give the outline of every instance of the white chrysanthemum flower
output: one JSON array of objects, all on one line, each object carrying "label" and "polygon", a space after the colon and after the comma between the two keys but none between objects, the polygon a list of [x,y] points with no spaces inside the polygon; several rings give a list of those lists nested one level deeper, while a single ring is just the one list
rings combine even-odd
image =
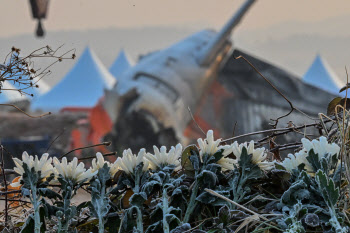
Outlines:
[{"label": "white chrysanthemum flower", "polygon": [[305,138],[302,138],[301,141],[303,145],[303,149],[296,153],[295,155],[300,157],[305,158],[305,169],[309,172],[313,172],[313,170],[312,165],[308,162],[306,158],[309,154],[309,150],[313,149],[314,153],[319,155],[318,156],[319,160],[327,155],[327,154],[332,155],[336,154],[338,155],[340,151],[340,147],[337,144],[333,143],[332,144],[328,143],[327,138],[322,136],[317,140],[315,139],[311,141]]},{"label": "white chrysanthemum flower", "polygon": [[152,170],[156,170],[157,168],[161,168],[168,165],[175,165],[175,170],[179,170],[181,168],[181,164],[179,159],[182,153],[182,146],[179,142],[174,148],[173,145],[167,154],[166,149],[165,145],[161,147],[160,150],[155,146],[153,146],[154,150],[154,155],[148,152],[145,156],[146,158],[149,162],[150,167]]},{"label": "white chrysanthemum flower", "polygon": [[147,171],[149,165],[149,161],[145,158],[146,153],[145,149],[141,149],[138,154],[137,156],[132,153],[131,149],[128,149],[123,151],[123,155],[121,159],[120,156],[115,163],[125,172],[128,174],[132,174],[137,165],[139,165],[142,161],[143,163],[143,171]]},{"label": "white chrysanthemum flower", "polygon": [[96,155],[96,159],[95,157],[92,161],[92,167],[90,168],[92,171],[93,172],[97,171],[103,167],[106,162],[108,166],[110,166],[110,162],[109,161],[105,161],[104,157],[103,156],[100,152],[97,152]]},{"label": "white chrysanthemum flower", "polygon": [[17,158],[13,158],[13,160],[16,166],[13,170],[18,173],[21,177],[17,182],[11,184],[12,187],[17,187],[21,185],[20,183],[22,179],[24,172],[23,163],[27,164],[29,170],[31,170],[33,167],[36,172],[40,172],[40,179],[42,179],[46,178],[52,174],[52,173],[56,174],[56,171],[52,165],[51,163],[53,158],[49,158],[49,154],[47,153],[43,154],[40,159],[40,161],[37,155],[34,156],[36,157],[30,156],[29,156],[27,152],[23,152],[22,156],[22,160],[21,160]]},{"label": "white chrysanthemum flower", "polygon": [[264,147],[260,148],[254,148],[254,142],[253,140],[249,142],[249,146],[247,142],[246,142],[239,144],[236,140],[232,145],[232,151],[233,153],[236,157],[236,162],[237,164],[241,156],[243,147],[245,147],[247,150],[248,155],[252,154],[252,163],[258,165],[260,169],[265,170],[270,170],[274,167],[274,163],[266,161],[267,155],[267,154]]},{"label": "white chrysanthemum flower", "polygon": [[304,163],[305,165],[309,164],[305,156],[298,154],[292,155],[294,154],[289,154],[287,158],[284,159],[282,163],[280,163],[287,171],[291,172],[293,169],[297,169],[300,164]]},{"label": "white chrysanthemum flower", "polygon": [[319,140],[313,139],[315,140],[309,141],[309,140],[305,138],[301,139],[301,141],[303,145],[303,152],[308,153],[312,148],[317,155],[318,153],[319,159],[320,159],[326,155],[327,154],[333,155],[335,154],[339,154],[340,150],[340,148],[337,144],[333,143],[332,144],[328,143],[327,138],[323,136],[319,138]]},{"label": "white chrysanthemum flower", "polygon": [[90,168],[93,173],[97,171],[105,165],[103,164],[107,164],[110,169],[109,172],[112,178],[120,168],[116,162],[116,160],[114,163],[110,163],[110,162],[105,160],[103,156],[100,152],[97,152],[96,155],[96,160],[95,157],[92,161],[92,167]]},{"label": "white chrysanthemum flower", "polygon": [[56,157],[53,160],[56,169],[58,173],[58,174],[62,175],[65,179],[69,179],[77,183],[79,183],[84,180],[88,180],[96,174],[97,174],[97,171],[93,172],[92,173],[91,169],[86,170],[84,167],[84,163],[80,162],[78,166],[78,159],[75,157],[71,162],[67,163],[67,161],[66,157],[63,158],[61,163]]},{"label": "white chrysanthemum flower", "polygon": [[221,139],[214,140],[213,132],[214,131],[210,130],[207,132],[207,136],[204,140],[200,138],[197,140],[199,148],[200,148],[200,158],[203,162],[202,158],[204,154],[213,155],[219,150],[223,149],[223,157],[216,163],[220,165],[221,165],[222,168],[226,170],[233,170],[234,168],[233,163],[234,165],[234,160],[226,157],[232,152],[231,146],[228,145],[220,146]]}]

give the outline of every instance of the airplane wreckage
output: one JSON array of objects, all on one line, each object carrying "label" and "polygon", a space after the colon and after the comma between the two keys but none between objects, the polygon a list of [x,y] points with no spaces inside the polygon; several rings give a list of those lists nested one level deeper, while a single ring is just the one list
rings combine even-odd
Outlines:
[{"label": "airplane wreckage", "polygon": [[[136,65],[130,68],[117,77],[118,81],[112,90],[106,90],[104,98],[100,105],[108,114],[113,126],[110,132],[105,136],[105,140],[114,141],[114,150],[129,148],[136,149],[142,148],[151,149],[153,145],[175,145],[178,141],[187,145],[203,135],[197,124],[204,130],[213,129],[217,136],[224,137],[231,137],[236,122],[235,135],[269,128],[271,120],[290,112],[290,105],[248,64],[242,59],[234,59],[242,54],[246,58],[281,91],[292,101],[294,105],[307,114],[315,117],[320,112],[324,112],[327,104],[335,96],[327,92],[304,83],[297,77],[234,48],[230,39],[231,33],[255,1],[248,0],[226,24],[218,33],[208,30],[201,31],[166,49],[143,56]],[[278,126],[285,127],[290,119],[296,124],[302,124],[311,120],[302,114],[293,112],[289,117],[280,120]]]},{"label": "airplane wreckage", "polygon": [[[127,148],[135,149],[144,148],[151,150],[153,145],[170,147],[181,141],[184,145],[194,143],[197,138],[204,136],[197,123],[204,132],[212,128],[216,137],[228,138],[234,136],[271,128],[268,123],[275,123],[270,119],[275,119],[288,113],[291,109],[287,101],[280,95],[247,63],[242,59],[234,59],[243,55],[279,90],[299,109],[308,115],[315,117],[321,112],[326,112],[327,104],[336,96],[323,90],[305,83],[299,78],[279,68],[235,48],[230,38],[233,30],[254,2],[254,0],[248,0],[226,24],[219,32],[205,30],[191,36],[165,49],[142,56],[136,65],[127,68],[117,76],[117,81],[113,89],[107,89],[97,105],[85,112],[72,112],[68,109],[44,118],[30,119],[22,114],[0,114],[0,128],[5,146],[15,155],[20,155],[24,149],[33,154],[42,154],[50,148],[50,155],[59,155],[75,148],[96,144],[102,141],[111,141],[113,146],[107,147],[109,151],[121,151]],[[287,117],[279,120],[277,127],[286,127],[290,120],[297,126],[314,121],[300,113],[295,111]],[[109,153],[104,146],[84,150],[80,156],[91,156],[94,150]],[[284,135],[284,141],[292,142],[297,134]],[[13,167],[10,159],[4,163],[9,167]],[[240,138],[245,141],[253,138]]]}]

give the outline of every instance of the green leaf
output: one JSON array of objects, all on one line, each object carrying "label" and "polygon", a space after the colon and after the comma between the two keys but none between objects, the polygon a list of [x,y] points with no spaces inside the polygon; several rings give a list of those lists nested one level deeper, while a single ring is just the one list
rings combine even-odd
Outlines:
[{"label": "green leaf", "polygon": [[177,227],[170,232],[171,233],[180,233],[185,232],[191,229],[191,225],[189,223],[185,223],[182,225]]},{"label": "green leaf", "polygon": [[222,149],[220,150],[219,150],[212,156],[215,158],[214,162],[216,163],[218,161],[224,156],[223,153],[224,150]]},{"label": "green leaf", "polygon": [[147,200],[147,196],[145,192],[141,192],[139,193],[135,193],[131,196],[130,200],[130,204],[134,205],[135,206],[141,207],[146,200]]},{"label": "green leaf", "polygon": [[21,233],[33,233],[34,231],[35,226],[34,219],[33,215],[29,215],[27,218],[25,223],[21,230]]},{"label": "green leaf", "polygon": [[281,198],[281,202],[286,203],[284,204],[292,205],[298,202],[298,200],[302,200],[310,197],[310,194],[308,190],[308,186],[302,179],[295,182],[290,186],[288,190],[284,192]]},{"label": "green leaf", "polygon": [[51,189],[47,188],[39,188],[38,191],[41,196],[46,197],[50,199],[57,199],[55,198],[62,200],[62,196]]},{"label": "green leaf", "polygon": [[158,203],[152,211],[149,216],[152,222],[154,222],[161,221],[163,217],[162,204],[160,203]]},{"label": "green leaf", "polygon": [[99,181],[100,181],[100,183],[106,184],[107,181],[111,178],[110,175],[109,171],[110,169],[107,163],[105,163],[103,167],[99,169],[98,174],[97,176]]},{"label": "green leaf", "polygon": [[154,191],[152,190],[159,189],[160,189],[161,185],[160,181],[152,180],[148,182],[142,187],[142,191],[146,193],[148,197],[152,192]]},{"label": "green leaf", "polygon": [[181,156],[181,165],[184,170],[186,174],[192,174],[192,178],[194,174],[194,169],[192,164],[190,160],[190,156],[193,155],[199,155],[199,151],[197,147],[194,145],[188,145],[184,150]]},{"label": "green leaf", "polygon": [[242,152],[238,163],[241,170],[245,175],[246,176],[242,178],[247,180],[251,179],[255,179],[260,178],[263,174],[263,173],[259,167],[258,165],[254,164],[251,162],[252,158],[252,155],[247,153],[247,148],[243,147],[242,150]]},{"label": "green leaf", "polygon": [[172,214],[166,214],[165,216],[166,220],[170,226],[170,223],[171,225],[173,221],[175,221],[177,225],[178,224],[181,222],[180,220],[176,215]]},{"label": "green leaf", "polygon": [[219,223],[223,223],[224,227],[225,226],[229,223],[231,217],[230,212],[229,206],[225,205],[219,209],[218,215]]},{"label": "green leaf", "polygon": [[329,207],[334,207],[336,204],[338,200],[339,196],[339,189],[337,188],[335,188],[335,186],[334,182],[332,178],[328,178],[325,173],[321,170],[318,170],[316,174],[316,180],[318,184],[320,190],[324,199]]},{"label": "green leaf", "polygon": [[45,211],[45,215],[50,219],[51,219],[51,216],[56,216],[56,212],[58,211],[62,211],[64,209],[58,206],[61,203],[56,202],[56,207],[55,205],[51,205],[48,203],[47,203],[45,199],[41,199],[42,205]]},{"label": "green leaf", "polygon": [[310,213],[306,215],[305,220],[305,224],[309,226],[314,228],[315,227],[319,226],[320,225],[320,221],[318,215],[313,213]]},{"label": "green leaf", "polygon": [[162,226],[162,222],[160,221],[157,222],[151,225],[147,228],[146,233],[152,233],[163,232]]},{"label": "green leaf", "polygon": [[199,171],[200,163],[199,156],[197,155],[191,155],[189,158],[192,164],[195,171]]},{"label": "green leaf", "polygon": [[331,115],[335,113],[335,109],[338,104],[339,104],[342,99],[341,97],[337,97],[335,98],[328,104],[327,111],[327,115]]},{"label": "green leaf", "polygon": [[44,208],[42,207],[39,208],[40,221],[42,225],[41,224],[40,231],[41,233],[45,233],[46,231],[46,226],[45,219],[46,213]]},{"label": "green leaf", "polygon": [[105,225],[104,224],[105,230],[106,230],[111,233],[116,233],[118,232],[121,221],[121,220],[118,214],[114,214],[112,215],[107,217],[107,219]]},{"label": "green leaf", "polygon": [[215,186],[218,181],[218,179],[215,173],[211,172],[213,171],[204,170],[197,176],[197,180],[199,181],[201,185],[199,186],[202,188],[211,188]]},{"label": "green leaf", "polygon": [[322,169],[321,163],[320,163],[318,154],[314,153],[314,151],[312,148],[309,152],[308,156],[306,158],[312,166],[315,172],[316,171],[320,169]]},{"label": "green leaf", "polygon": [[201,193],[196,199],[198,201],[205,204],[209,204],[215,202],[217,199],[218,198],[214,196],[209,193],[205,192]]}]

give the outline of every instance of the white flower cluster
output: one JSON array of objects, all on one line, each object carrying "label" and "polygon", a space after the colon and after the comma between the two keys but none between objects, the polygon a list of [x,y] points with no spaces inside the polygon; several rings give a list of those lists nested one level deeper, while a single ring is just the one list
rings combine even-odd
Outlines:
[{"label": "white flower cluster", "polygon": [[241,156],[243,147],[247,148],[247,153],[248,155],[252,155],[252,163],[258,165],[260,169],[265,170],[270,170],[274,167],[274,163],[266,161],[267,157],[267,155],[266,151],[264,147],[260,148],[254,148],[254,141],[250,141],[249,144],[247,142],[239,144],[236,142],[233,143],[232,146],[233,153],[236,157],[237,164]]},{"label": "white flower cluster", "polygon": [[152,170],[156,170],[157,168],[161,168],[168,165],[174,165],[175,167],[175,171],[181,169],[180,156],[181,158],[182,152],[182,145],[177,143],[176,147],[171,147],[171,148],[168,153],[167,151],[166,153],[166,147],[164,146],[161,147],[160,150],[155,146],[153,146],[154,152],[154,154],[148,153],[145,155],[147,160],[149,161],[149,165]]},{"label": "white flower cluster", "polygon": [[[12,187],[19,187],[24,173],[23,164],[27,164],[29,169],[34,168],[35,172],[40,172],[40,179],[45,179],[53,173],[57,176],[59,174],[66,178],[78,183],[84,180],[90,180],[106,163],[110,170],[110,176],[113,177],[119,170],[123,170],[127,174],[132,174],[137,166],[142,162],[143,164],[143,171],[147,171],[148,169],[157,170],[169,165],[173,165],[176,171],[181,170],[181,163],[180,161],[183,149],[181,143],[172,148],[168,151],[164,145],[159,149],[154,145],[154,153],[146,153],[145,149],[141,149],[136,156],[130,149],[124,150],[122,158],[121,156],[113,163],[106,161],[101,153],[96,153],[96,158],[92,160],[92,168],[86,169],[81,161],[78,165],[78,160],[76,157],[69,163],[65,157],[60,161],[56,158],[53,159],[54,167],[52,164],[52,160],[47,153],[43,154],[41,158],[29,156],[25,151],[22,156],[22,160],[14,158],[15,166],[14,170],[22,177],[16,182],[11,184]],[[223,150],[223,157],[216,163],[222,166],[222,170],[232,170],[235,166],[239,166],[239,161],[241,157],[243,148],[247,148],[247,153],[252,156],[251,162],[259,166],[260,169],[267,171],[274,168],[275,161],[271,162],[267,161],[267,153],[265,148],[254,148],[254,141],[246,142],[239,145],[236,141],[230,145],[220,145],[221,139],[214,140],[213,130],[208,130],[205,140],[201,138],[197,140],[199,148],[199,155],[202,162],[205,154],[211,156],[220,150]],[[289,171],[295,169],[301,164],[305,164],[305,169],[309,172],[313,172],[311,164],[306,159],[310,150],[313,149],[320,159],[328,154],[339,154],[340,148],[335,143],[329,144],[325,137],[320,137],[319,140],[312,140],[302,139],[303,149],[297,153],[288,155],[280,164]],[[235,159],[227,157],[232,154],[234,155]]]},{"label": "white flower cluster", "polygon": [[[215,141],[213,135],[213,131],[209,130],[207,133],[207,138],[203,140],[204,139],[198,139],[198,144],[200,148],[200,155],[202,159],[203,154],[207,154],[211,155],[215,154],[219,150],[223,150],[223,156],[218,162],[222,167],[223,169],[228,170],[232,170],[234,167],[234,163],[237,167],[241,156],[243,147],[247,148],[248,155],[251,154],[252,156],[252,163],[256,164],[263,170],[269,170],[274,167],[274,163],[266,161],[267,157],[267,153],[265,152],[265,148],[260,148],[254,149],[254,141],[250,141],[249,145],[246,143],[239,144],[235,141],[232,145],[220,145],[221,139]],[[232,153],[235,155],[236,159],[232,159],[227,157],[227,156]]]},{"label": "white flower cluster", "polygon": [[149,162],[145,157],[146,152],[145,149],[141,149],[138,154],[136,157],[136,155],[132,153],[131,149],[129,149],[123,151],[123,156],[118,158],[115,163],[119,166],[120,170],[121,169],[128,174],[132,174],[133,173],[135,168],[141,163],[143,163],[143,171],[145,171],[148,169],[149,163]]},{"label": "white flower cluster", "polygon": [[67,159],[64,157],[61,162],[55,157],[53,160],[57,174],[58,174],[62,175],[65,179],[69,179],[77,183],[79,183],[85,180],[91,179],[96,173],[97,175],[97,171],[93,172],[92,171],[91,169],[86,170],[84,167],[84,163],[80,162],[78,166],[78,159],[74,158],[71,162],[67,163]]},{"label": "white flower cluster", "polygon": [[54,168],[51,163],[52,163],[52,158],[49,158],[49,154],[46,153],[42,155],[40,159],[39,160],[37,155],[34,157],[30,155],[30,157],[26,151],[22,155],[22,160],[15,158],[13,159],[16,166],[13,170],[18,173],[21,177],[17,182],[11,184],[12,187],[19,187],[21,184],[22,177],[25,171],[24,172],[23,164],[25,163],[28,167],[29,170],[32,170],[33,167],[35,172],[39,172],[40,170],[40,179],[44,179],[48,177],[53,173],[57,173],[56,172]]},{"label": "white flower cluster", "polygon": [[105,161],[104,157],[103,156],[99,151],[96,155],[96,159],[95,157],[92,161],[92,168],[89,168],[93,171],[91,172],[96,172],[104,166],[104,164],[107,164],[110,169],[109,172],[111,177],[113,177],[118,170],[120,170],[119,166],[115,163],[117,162],[111,163],[109,161]]},{"label": "white flower cluster", "polygon": [[301,140],[303,147],[299,152],[295,153],[295,155],[291,154],[287,155],[289,156],[280,164],[284,167],[289,171],[293,171],[291,170],[296,169],[301,163],[305,164],[305,170],[309,172],[314,172],[312,166],[306,158],[309,154],[310,150],[313,149],[314,153],[318,155],[319,160],[327,155],[333,155],[337,154],[338,155],[340,151],[340,147],[337,144],[333,143],[328,143],[327,138],[322,136],[317,140],[315,139],[311,141],[307,139],[304,138]]},{"label": "white flower cluster", "polygon": [[234,159],[229,158],[227,157],[232,151],[231,147],[228,145],[221,146],[220,143],[221,143],[221,139],[214,140],[213,132],[214,131],[210,130],[207,132],[207,136],[206,139],[201,139],[201,138],[197,140],[200,151],[200,158],[203,163],[203,155],[207,154],[208,155],[214,155],[217,151],[222,150],[223,150],[223,156],[217,163],[225,170],[230,170],[234,169]]}]

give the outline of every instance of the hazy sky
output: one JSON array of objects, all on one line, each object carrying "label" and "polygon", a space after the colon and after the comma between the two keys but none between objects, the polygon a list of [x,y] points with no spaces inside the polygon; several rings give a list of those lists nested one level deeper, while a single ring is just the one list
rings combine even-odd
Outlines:
[{"label": "hazy sky", "polygon": [[[48,18],[44,23],[46,29],[55,31],[59,30],[94,29],[98,28],[117,27],[168,26],[196,27],[201,27],[205,26],[217,28],[222,25],[243,2],[243,0],[50,0]],[[350,0],[257,0],[257,2],[245,19],[242,25],[242,30],[253,30],[271,26],[282,22],[291,21],[311,22],[318,21],[337,16],[350,14]],[[31,19],[31,15],[29,9],[29,1],[25,0],[0,0],[1,13],[0,16],[1,24],[0,37],[4,37],[33,32],[37,24]]]}]

